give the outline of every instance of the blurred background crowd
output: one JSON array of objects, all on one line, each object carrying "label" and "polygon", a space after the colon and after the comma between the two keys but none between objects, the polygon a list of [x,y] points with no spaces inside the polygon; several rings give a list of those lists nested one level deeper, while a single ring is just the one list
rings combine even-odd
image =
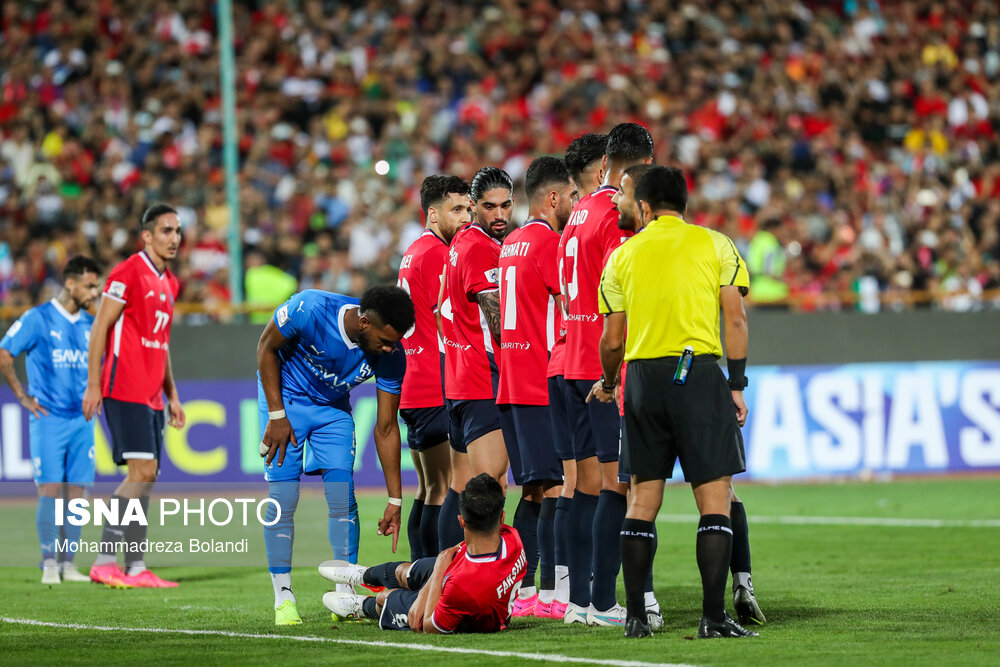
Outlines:
[{"label": "blurred background crowd", "polygon": [[[235,6],[241,220],[248,299],[313,287],[354,294],[373,282],[394,281],[400,255],[422,228],[418,191],[424,175],[449,172],[468,178],[483,164],[500,165],[519,181],[534,156],[562,152],[574,137],[632,120],[648,126],[657,142],[656,162],[680,165],[690,177],[689,221],[719,229],[735,240],[755,276],[750,296],[759,307],[788,307],[800,311],[929,307],[959,311],[1000,307],[1000,5],[994,0],[739,0],[502,0],[446,3],[429,0],[260,0]],[[138,215],[154,200],[179,206],[186,240],[174,269],[182,283],[181,303],[195,304],[187,320],[228,319],[230,298],[215,5],[201,0],[51,0],[1,3],[0,19],[0,304],[21,307],[49,298],[67,257],[86,252],[108,267],[136,249]],[[390,166],[383,176],[373,166],[382,159]],[[515,222],[527,213],[521,200]]]}]

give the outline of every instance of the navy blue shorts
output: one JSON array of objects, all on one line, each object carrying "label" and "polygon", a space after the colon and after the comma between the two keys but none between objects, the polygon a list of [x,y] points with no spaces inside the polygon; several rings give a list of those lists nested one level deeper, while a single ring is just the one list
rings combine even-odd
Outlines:
[{"label": "navy blue shorts", "polygon": [[159,461],[164,442],[165,416],[163,410],[155,410],[146,404],[122,401],[111,398],[103,398],[103,407],[113,446],[113,460],[118,465],[125,465],[128,459]]},{"label": "navy blue shorts", "polygon": [[450,423],[449,439],[453,449],[461,453],[467,453],[468,444],[493,431],[500,429],[499,411],[494,399],[464,400],[455,400],[445,399]]},{"label": "navy blue shorts", "polygon": [[575,460],[571,435],[566,408],[565,383],[564,377],[560,375],[548,378],[548,385],[551,432],[555,449],[556,455],[560,461]]},{"label": "navy blue shorts", "polygon": [[424,451],[448,440],[450,426],[447,410],[442,406],[434,407],[406,409],[401,409],[399,413],[407,427],[407,444],[409,449],[417,452]]},{"label": "navy blue shorts", "polygon": [[519,459],[520,477],[515,473],[515,481],[518,485],[536,482],[553,481],[561,481],[563,477],[561,461],[557,456],[551,436],[552,426],[549,406],[507,405],[500,405],[500,418],[504,439],[513,472],[515,456]]},{"label": "navy blue shorts", "polygon": [[626,439],[624,425],[624,419],[621,424],[620,433],[618,467],[618,482],[625,484],[630,483],[631,472],[630,472],[626,454]]},{"label": "navy blue shorts", "polygon": [[619,453],[619,436],[621,420],[616,402],[605,403],[595,400],[586,404],[585,400],[596,380],[565,380],[568,424],[572,434],[574,457],[579,461],[595,456],[602,463],[618,461]]},{"label": "navy blue shorts", "polygon": [[409,630],[408,619],[408,613],[419,595],[419,591],[431,577],[437,556],[419,559],[413,562],[407,574],[407,583],[409,590],[401,589],[392,590],[387,596],[379,620],[380,628],[386,630]]}]

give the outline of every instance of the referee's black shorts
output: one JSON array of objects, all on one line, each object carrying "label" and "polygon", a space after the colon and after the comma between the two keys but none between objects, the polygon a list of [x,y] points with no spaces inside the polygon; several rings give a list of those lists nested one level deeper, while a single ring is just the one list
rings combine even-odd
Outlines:
[{"label": "referee's black shorts", "polygon": [[666,479],[671,477],[675,462],[679,458],[686,481],[690,483],[704,482],[745,471],[745,455],[743,441],[730,389],[721,370],[712,355],[700,355],[694,358],[684,386],[673,383],[678,357],[630,361],[625,387],[622,453],[624,468],[645,478]]}]

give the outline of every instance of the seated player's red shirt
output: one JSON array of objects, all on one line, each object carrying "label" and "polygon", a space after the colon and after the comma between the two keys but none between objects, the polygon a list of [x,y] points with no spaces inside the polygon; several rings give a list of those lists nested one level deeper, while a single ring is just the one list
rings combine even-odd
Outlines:
[{"label": "seated player's red shirt", "polygon": [[441,362],[444,346],[438,334],[435,316],[443,271],[448,257],[448,245],[429,228],[409,246],[401,261],[398,283],[411,297],[415,311],[415,325],[406,333],[401,341],[406,353],[407,367],[403,382],[399,408],[404,409],[438,407],[444,404]]},{"label": "seated player's red shirt", "polygon": [[102,396],[126,402],[145,404],[155,410],[163,410],[163,390],[169,346],[170,327],[179,286],[177,279],[166,267],[161,274],[144,251],[140,251],[117,265],[108,275],[103,296],[125,305],[120,317],[108,332],[102,366]]},{"label": "seated player's red shirt", "polygon": [[463,541],[444,577],[442,595],[434,609],[431,620],[438,632],[449,634],[455,632],[495,632],[504,628],[510,619],[512,601],[520,587],[526,564],[526,555],[520,538],[516,530],[506,525],[501,525],[500,532],[501,543],[499,553],[476,556],[468,555],[467,546]]},{"label": "seated player's red shirt", "polygon": [[559,251],[565,302],[567,338],[564,375],[567,380],[597,380],[601,375],[599,342],[603,329],[603,322],[598,310],[598,291],[605,257],[634,233],[618,229],[619,212],[612,199],[618,188],[611,186],[602,186],[579,201],[574,208],[561,237]]},{"label": "seated player's red shirt", "polygon": [[442,319],[446,360],[445,397],[451,400],[495,400],[492,382],[492,357],[498,356],[488,325],[478,303],[477,294],[499,290],[498,266],[501,243],[486,233],[478,224],[472,223],[458,232],[452,242],[446,267],[445,301],[442,305]]},{"label": "seated player's red shirt", "polygon": [[507,236],[502,246],[499,260],[501,289],[501,347],[503,351],[499,366],[500,373],[497,404],[548,405],[547,375],[550,349],[555,344],[557,300],[560,290],[557,266],[558,233],[544,220],[531,220]]}]

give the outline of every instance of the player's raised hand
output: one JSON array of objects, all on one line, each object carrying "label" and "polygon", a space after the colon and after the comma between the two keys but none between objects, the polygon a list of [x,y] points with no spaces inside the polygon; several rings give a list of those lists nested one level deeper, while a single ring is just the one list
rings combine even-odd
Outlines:
[{"label": "player's raised hand", "polygon": [[36,398],[27,394],[18,397],[20,404],[39,420],[43,416],[48,416],[47,410],[39,404]]},{"label": "player's raised hand", "polygon": [[178,398],[175,398],[168,401],[169,425],[177,429],[183,428],[186,422],[186,416],[182,404]]},{"label": "player's raised hand", "polygon": [[265,463],[269,466],[277,455],[279,467],[282,466],[289,441],[293,446],[297,445],[294,430],[287,417],[276,419],[270,419],[267,423],[262,439],[260,449],[261,456],[266,456]]},{"label": "player's raised hand", "polygon": [[82,409],[86,420],[89,421],[96,415],[101,413],[102,399],[100,386],[88,385],[85,390],[82,403]]},{"label": "player's raised hand", "polygon": [[401,506],[388,503],[383,516],[378,523],[378,535],[387,535],[391,534],[393,538],[392,549],[393,553],[396,553],[399,536],[401,521]]}]

